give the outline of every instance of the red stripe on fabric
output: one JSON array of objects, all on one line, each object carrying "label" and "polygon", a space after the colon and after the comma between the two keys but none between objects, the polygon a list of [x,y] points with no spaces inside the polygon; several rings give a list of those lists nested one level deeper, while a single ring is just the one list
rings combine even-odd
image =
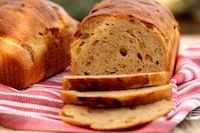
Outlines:
[{"label": "red stripe on fabric", "polygon": [[43,113],[49,114],[52,115],[58,116],[58,112],[53,112],[49,110],[50,111],[44,110],[40,109],[42,110],[37,109],[33,109],[25,107],[20,107],[9,105],[1,104],[0,102],[0,106],[4,107],[8,107],[12,109],[23,111],[30,112]]},{"label": "red stripe on fabric", "polygon": [[38,98],[29,97],[19,96],[11,96],[8,94],[0,94],[1,101],[2,100],[17,101],[19,102],[33,104],[43,105],[57,108],[60,108],[64,105],[62,101],[60,99],[60,102],[57,102],[44,99]]},{"label": "red stripe on fabric", "polygon": [[200,51],[200,48],[198,47],[194,47],[190,48],[188,48],[184,51]]},{"label": "red stripe on fabric", "polygon": [[16,92],[14,93],[19,92],[17,90],[8,86],[6,86],[2,84],[0,84],[0,92],[14,92],[12,93]]},{"label": "red stripe on fabric", "polygon": [[194,84],[200,82],[200,79],[197,79],[193,80],[178,86],[178,91],[179,91],[188,86],[192,84]]},{"label": "red stripe on fabric", "polygon": [[189,84],[185,86],[184,85],[184,89],[182,86],[181,90],[179,87],[179,94],[180,92],[179,97],[189,96],[190,93],[191,95],[197,93],[197,94],[200,93],[200,83],[192,83],[194,84]]},{"label": "red stripe on fabric", "polygon": [[23,92],[23,94],[32,95],[36,95],[40,96],[51,97],[51,98],[60,100],[60,95],[57,95],[58,92],[54,92],[57,94],[54,94],[50,92],[46,92],[41,90],[42,91],[37,90],[33,90],[31,91],[27,91]]},{"label": "red stripe on fabric", "polygon": [[[6,127],[10,127],[12,129],[34,131],[41,131],[56,132],[60,132],[77,133],[93,133],[94,131],[88,129],[80,128],[75,126],[69,125],[61,121],[59,122],[55,122],[41,119],[33,118],[30,116],[25,116],[9,114],[1,114],[0,112],[0,124]],[[99,133],[106,133],[104,132],[98,131],[96,132]]]},{"label": "red stripe on fabric", "polygon": [[200,59],[192,59],[192,61],[194,61],[199,67],[200,65]]},{"label": "red stripe on fabric", "polygon": [[51,85],[58,86],[62,86],[62,84],[60,83],[49,81],[45,81],[38,84],[47,85]]}]

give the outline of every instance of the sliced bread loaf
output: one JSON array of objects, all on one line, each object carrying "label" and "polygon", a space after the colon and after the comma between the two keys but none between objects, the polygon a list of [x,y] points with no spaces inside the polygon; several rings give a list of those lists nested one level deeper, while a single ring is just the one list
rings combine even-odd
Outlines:
[{"label": "sliced bread loaf", "polygon": [[70,124],[76,125],[78,126],[89,127],[96,130],[119,130],[126,129],[144,124],[149,122],[168,113],[173,107],[174,105],[172,101],[167,100],[164,100],[149,104],[130,107],[114,108],[109,108],[103,109],[105,108],[92,108],[84,106],[70,105],[68,105],[64,106],[64,107],[60,113],[61,119],[66,122]]},{"label": "sliced bread loaf", "polygon": [[72,63],[72,75],[111,75],[130,74],[145,73],[167,71],[171,78],[174,68],[175,60],[179,44],[179,38],[178,25],[172,14],[163,6],[152,0],[104,0],[96,5],[88,16],[81,23],[78,30],[75,35],[76,38],[71,47]]},{"label": "sliced bread loaf", "polygon": [[64,101],[64,103],[71,104],[83,105],[87,106],[96,107],[113,107],[130,106],[155,102],[164,99],[171,99],[171,85],[164,85],[162,86],[150,87],[138,89],[123,90],[111,91],[97,91],[83,92],[72,90],[67,90],[69,91],[63,90],[61,94],[62,101]]},{"label": "sliced bread loaf", "polygon": [[102,91],[117,90],[121,90],[130,89],[148,86],[162,85],[167,84],[169,77],[169,76],[168,72],[156,72],[154,73],[147,73],[119,75],[111,75],[91,76],[64,76],[63,85],[63,89],[66,90],[71,90],[90,91]]}]

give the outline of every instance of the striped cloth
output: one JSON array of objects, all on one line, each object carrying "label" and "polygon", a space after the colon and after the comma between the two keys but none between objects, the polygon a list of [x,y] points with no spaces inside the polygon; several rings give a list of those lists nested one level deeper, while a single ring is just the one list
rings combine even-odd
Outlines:
[{"label": "striped cloth", "polygon": [[[19,91],[12,88],[4,85],[0,85],[0,124],[8,128],[21,130],[44,131],[65,132],[80,133],[85,133],[94,132],[94,131],[66,124],[60,120],[58,114],[59,110],[63,107],[63,103],[60,99],[61,86],[62,76],[69,74],[69,66],[65,71],[45,81],[31,86],[28,90]],[[193,45],[180,54],[178,57],[176,72],[175,76],[170,81],[173,86],[173,100],[176,104],[173,110],[166,116],[158,119],[136,130],[132,131],[125,131],[131,133],[154,132],[161,132],[159,133],[171,132],[179,123],[185,119],[189,112],[200,106],[200,44],[196,44],[198,45]]]}]

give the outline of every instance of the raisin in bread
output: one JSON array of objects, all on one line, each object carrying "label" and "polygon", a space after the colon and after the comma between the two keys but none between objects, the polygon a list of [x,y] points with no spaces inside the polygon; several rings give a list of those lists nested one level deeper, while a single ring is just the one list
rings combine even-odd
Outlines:
[{"label": "raisin in bread", "polygon": [[130,74],[145,73],[165,71],[169,73],[169,78],[171,77],[174,69],[175,59],[177,54],[179,43],[179,36],[178,25],[175,19],[168,9],[153,0],[103,0],[93,8],[89,15],[82,21],[75,35],[76,38],[71,47],[72,65],[72,75],[110,75]]},{"label": "raisin in bread", "polygon": [[174,104],[172,101],[167,100],[164,100],[153,103],[144,105],[140,105],[131,107],[115,108],[92,108],[84,106],[72,105],[67,105],[61,110],[60,115],[61,119],[66,122],[71,124],[84,127],[88,127],[97,130],[121,130],[130,128],[145,124],[153,120],[166,114],[173,108]]},{"label": "raisin in bread", "polygon": [[171,90],[171,85],[164,85],[162,86],[150,87],[138,89],[121,90],[113,91],[94,91],[84,92],[72,90],[63,90],[61,94],[61,98],[64,103],[67,104],[72,104],[89,106],[94,107],[114,107],[131,106],[135,105],[144,104],[155,102],[163,99],[167,99],[170,100],[171,98],[172,91]]}]

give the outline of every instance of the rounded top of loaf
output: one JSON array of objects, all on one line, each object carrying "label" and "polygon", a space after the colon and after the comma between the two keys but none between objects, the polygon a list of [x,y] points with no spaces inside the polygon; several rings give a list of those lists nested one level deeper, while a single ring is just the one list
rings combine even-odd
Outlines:
[{"label": "rounded top of loaf", "polygon": [[[48,29],[57,28],[62,28],[67,26],[67,24],[70,28],[70,26],[75,27],[75,20],[72,19],[67,13],[63,11],[65,9],[63,9],[57,5],[47,0],[1,0],[0,3],[0,37],[7,37],[20,41],[25,40],[23,39],[29,35],[33,35],[37,29],[37,33],[40,29],[42,31],[45,27],[48,31]],[[74,25],[71,23],[74,22]]]},{"label": "rounded top of loaf", "polygon": [[178,28],[178,24],[173,15],[168,9],[154,0],[103,0],[103,1],[95,5],[89,15],[83,21],[79,27],[75,35],[77,38],[80,34],[81,28],[83,27],[85,23],[94,18],[102,15],[111,16],[122,18],[126,18],[134,20],[138,20],[145,24],[148,28],[152,28],[155,27],[159,30],[166,40],[166,41],[173,40],[174,34],[174,29]]}]

